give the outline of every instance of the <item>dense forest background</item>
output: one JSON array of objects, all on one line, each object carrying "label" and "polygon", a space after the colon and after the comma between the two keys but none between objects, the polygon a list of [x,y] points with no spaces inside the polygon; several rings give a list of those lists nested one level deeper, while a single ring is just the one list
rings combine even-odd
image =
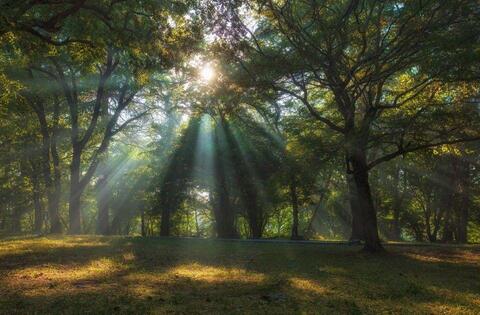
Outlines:
[{"label": "dense forest background", "polygon": [[154,1],[77,0],[5,1],[0,6],[0,233],[4,235],[57,233],[240,238],[269,238],[361,240],[373,251],[381,248],[380,241],[480,242],[480,8],[478,1],[376,1],[372,0],[348,1]]}]

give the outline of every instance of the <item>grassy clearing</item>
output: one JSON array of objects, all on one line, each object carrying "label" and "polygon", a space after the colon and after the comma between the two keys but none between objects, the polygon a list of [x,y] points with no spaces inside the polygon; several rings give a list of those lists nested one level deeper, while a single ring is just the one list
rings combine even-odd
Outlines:
[{"label": "grassy clearing", "polygon": [[48,313],[98,314],[125,313],[168,313],[261,314],[265,313],[324,314],[358,314],[401,313],[430,314],[448,313],[480,314],[480,247],[459,248],[451,247],[388,247],[388,254],[375,256],[359,253],[359,247],[264,243],[253,243],[160,239],[81,237],[59,238],[37,238],[0,241],[0,314]]}]

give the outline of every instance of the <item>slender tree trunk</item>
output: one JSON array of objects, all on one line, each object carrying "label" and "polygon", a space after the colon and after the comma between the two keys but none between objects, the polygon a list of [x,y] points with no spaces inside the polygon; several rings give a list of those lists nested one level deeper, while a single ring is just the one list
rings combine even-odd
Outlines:
[{"label": "slender tree trunk", "polygon": [[50,139],[50,149],[52,158],[53,170],[53,184],[54,188],[51,197],[53,199],[48,201],[50,225],[50,233],[57,234],[62,233],[62,225],[60,219],[59,211],[61,194],[61,183],[60,160],[59,155],[57,149],[58,129],[60,104],[57,98],[54,104],[54,110],[53,125],[52,136]]},{"label": "slender tree trunk", "polygon": [[395,206],[393,210],[393,234],[392,236],[393,240],[399,241],[401,240],[401,236],[400,217],[400,208],[399,206]]},{"label": "slender tree trunk", "polygon": [[297,190],[296,179],[294,175],[292,174],[290,181],[290,196],[292,208],[292,222],[291,239],[294,240],[300,239],[299,238],[298,230],[299,222],[298,199]]},{"label": "slender tree trunk", "polygon": [[69,234],[75,235],[81,233],[81,217],[80,210],[81,212],[80,204],[81,196],[83,192],[83,188],[80,183],[80,155],[74,147],[72,160],[70,168],[71,173],[70,184],[69,209]]},{"label": "slender tree trunk", "polygon": [[54,190],[52,195],[52,199],[49,203],[50,232],[50,233],[54,234],[58,234],[62,233],[63,228],[60,219],[59,211],[61,194],[61,176],[58,155],[55,148],[54,150],[52,146],[52,155],[55,156],[54,161],[53,167],[54,173]]},{"label": "slender tree trunk", "polygon": [[146,235],[145,217],[145,211],[143,207],[142,206],[141,213],[141,233],[142,237],[145,237]]},{"label": "slender tree trunk", "polygon": [[427,199],[425,206],[425,212],[424,216],[425,218],[425,223],[426,233],[427,237],[430,242],[436,242],[437,234],[437,227],[435,218],[434,220],[434,228],[432,233],[431,222],[432,206]]},{"label": "slender tree trunk", "polygon": [[400,190],[400,168],[397,166],[395,169],[394,182],[393,186],[394,188],[394,192],[392,208],[393,219],[392,230],[392,239],[397,241],[401,240],[400,216],[400,211],[402,204],[402,196]]},{"label": "slender tree trunk", "polygon": [[33,192],[34,214],[34,233],[39,234],[42,232],[43,224],[44,220],[43,207],[41,199],[40,183],[36,169],[33,169],[32,183],[33,185]]},{"label": "slender tree trunk", "polygon": [[429,217],[426,221],[426,233],[429,241],[433,243],[436,242],[436,236],[433,234],[432,233],[430,225],[430,220]]},{"label": "slender tree trunk", "polygon": [[97,234],[104,235],[109,235],[109,205],[110,193],[108,185],[109,176],[109,172],[107,168],[107,163],[104,162],[102,166],[96,188],[97,190],[97,205],[98,211],[97,230]]}]

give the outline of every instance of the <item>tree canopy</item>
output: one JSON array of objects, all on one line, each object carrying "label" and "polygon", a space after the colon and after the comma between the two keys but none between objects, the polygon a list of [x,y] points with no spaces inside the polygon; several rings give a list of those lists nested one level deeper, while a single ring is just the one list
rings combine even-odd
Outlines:
[{"label": "tree canopy", "polygon": [[7,1],[0,3],[0,233],[128,234],[236,238],[340,239],[363,243],[366,251],[382,252],[382,241],[480,242],[479,152],[480,128],[480,24],[478,18],[480,7],[475,1],[461,0],[445,1],[423,0],[401,1],[358,0],[329,1],[280,0],[138,1],[131,0]]}]

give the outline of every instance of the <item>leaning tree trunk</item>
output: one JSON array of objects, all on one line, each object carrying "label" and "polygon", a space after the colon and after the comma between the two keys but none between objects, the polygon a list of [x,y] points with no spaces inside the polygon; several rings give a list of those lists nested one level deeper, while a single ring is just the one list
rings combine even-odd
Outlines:
[{"label": "leaning tree trunk", "polygon": [[358,148],[354,150],[353,154],[350,154],[347,160],[351,169],[355,183],[356,193],[358,204],[361,210],[363,225],[363,229],[365,241],[364,250],[370,252],[379,252],[383,250],[378,233],[377,219],[376,210],[373,203],[369,182],[369,172],[366,160],[366,155],[364,151]]}]

